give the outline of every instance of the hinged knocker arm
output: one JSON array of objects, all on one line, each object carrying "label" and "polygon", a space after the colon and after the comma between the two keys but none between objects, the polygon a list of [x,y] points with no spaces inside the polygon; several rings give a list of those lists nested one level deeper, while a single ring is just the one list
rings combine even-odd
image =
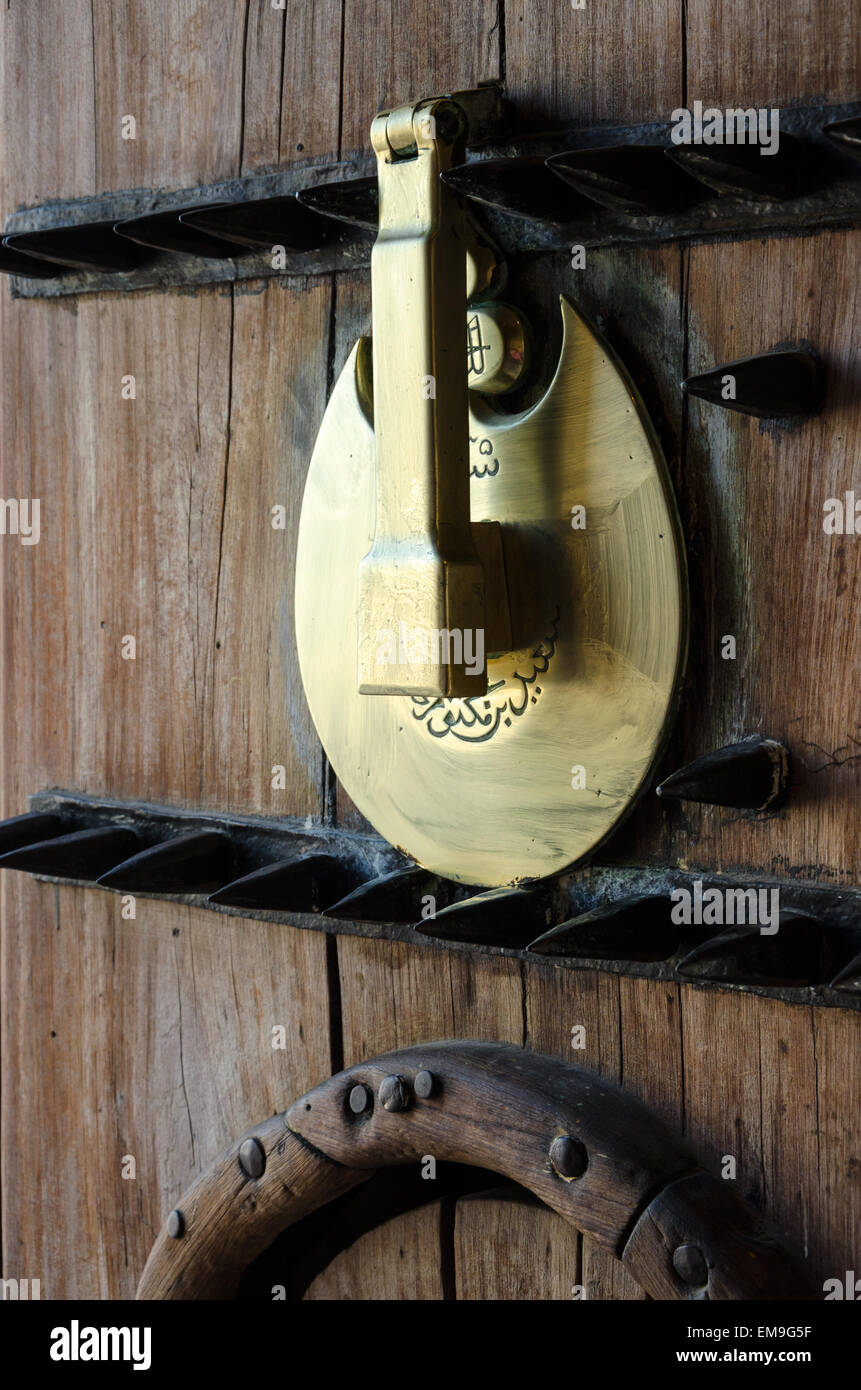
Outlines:
[{"label": "hinged knocker arm", "polygon": [[358,569],[358,674],[361,693],[454,696],[482,695],[488,687],[485,668],[471,674],[466,662],[443,663],[430,635],[445,631],[485,631],[484,574],[470,528],[468,405],[464,322],[467,298],[467,231],[458,196],[440,178],[462,141],[468,119],[463,108],[447,98],[407,105],[375,117],[370,134],[378,163],[379,229],[372,257],[374,427],[376,443],[376,514],[373,545]]}]

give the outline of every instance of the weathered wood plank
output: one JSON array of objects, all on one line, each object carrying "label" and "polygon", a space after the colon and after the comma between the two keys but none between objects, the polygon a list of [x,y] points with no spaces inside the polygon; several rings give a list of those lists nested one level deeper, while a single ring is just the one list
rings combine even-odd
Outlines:
[{"label": "weathered wood plank", "polygon": [[62,17],[51,5],[6,4],[0,13],[0,48],[2,52],[2,120],[0,124],[0,182],[3,199],[0,218],[16,207],[41,203],[51,199],[98,193],[94,123],[94,74],[91,0],[70,0],[62,6]]},{"label": "weathered wood plank", "polygon": [[[815,1141],[816,1161],[815,1174],[812,1157],[803,1170],[808,1183],[819,1185],[819,1215],[811,1231],[811,1260],[819,1283],[829,1278],[845,1279],[846,1270],[855,1270],[858,1279],[858,1246],[861,1227],[861,1183],[859,1179],[859,1114],[858,1097],[861,1092],[861,1032],[858,1015],[823,1009],[815,1013],[816,1130]],[[814,1147],[808,1137],[808,1152]]]},{"label": "weathered wood plank", "polygon": [[397,942],[346,937],[337,941],[345,1066],[377,1054],[423,1041],[464,1038],[521,1043],[523,1026],[519,962],[504,958],[477,958],[462,952],[416,948]]},{"label": "weathered wood plank", "polygon": [[[4,359],[14,375],[2,402],[4,494],[42,497],[41,544],[3,540],[3,809],[20,812],[34,787],[60,784],[100,793],[250,810],[320,814],[323,763],[302,699],[290,638],[291,552],[305,467],[325,399],[330,290],[272,286],[259,296],[142,297],[60,307],[0,301]],[[476,2],[449,14],[345,0],[342,94],[341,3],[237,7],[217,17],[199,0],[166,6],[69,2],[59,26],[51,7],[15,4],[3,11],[3,207],[119,186],[193,183],[276,162],[366,148],[370,119],[383,105],[500,73],[520,110],[549,121],[662,119],[682,100],[681,23],[687,13],[687,94],[724,105],[857,96],[857,63],[848,8],[790,2],[759,37],[739,0],[708,7],[519,5]],[[330,1070],[323,938],[140,903],[137,923],[119,923],[115,898],[61,889],[58,932],[51,889],[4,876],[4,1140],[6,1251],[54,1293],[128,1292],[167,1205],[222,1142]],[[780,818],[753,823],[714,809],[643,807],[607,851],[617,858],[797,872],[851,882],[857,879],[859,730],[852,722],[859,580],[852,536],[824,536],[821,503],[856,483],[847,469],[860,443],[851,387],[857,316],[857,234],[695,249],[689,255],[690,371],[800,336],[825,352],[832,384],[826,415],[787,436],[704,405],[690,405],[685,466],[677,471],[692,563],[695,625],[690,677],[667,766],[759,726],[792,742],[797,792]],[[339,944],[347,1060],[427,1036],[507,1036],[611,1075],[684,1128],[706,1162],[737,1150],[740,1182],[824,1279],[852,1267],[859,1217],[856,1171],[857,1018],[691,989],[533,969],[507,963],[350,940]],[[636,258],[593,256],[577,296],[607,324],[676,431],[680,411],[671,333],[685,321],[676,248]],[[417,1264],[392,1228],[373,1246],[387,1270],[380,1287],[438,1287],[441,1252],[435,1213],[416,1218]],[[506,1231],[501,1208],[469,1201],[458,1214],[458,1288],[511,1297],[523,1270],[468,1269],[470,1232]],[[336,364],[368,321],[367,283],[359,276],[338,286]],[[621,1266],[584,1241],[581,1274],[589,1297],[636,1297]],[[262,1019],[303,999],[300,1039],[270,1058],[258,1036]],[[343,1256],[327,1287],[369,1294],[367,1273]],[[536,1297],[557,1297],[567,1256],[553,1243],[559,1277],[528,1280]],[[122,1182],[114,1158],[137,1145],[138,1183]],[[132,630],[142,637],[136,663],[117,658],[117,641]],[[284,495],[289,529],[273,533],[264,513]],[[727,631],[739,638],[739,660],[722,662],[718,642]],[[137,375],[138,401],[123,401],[116,383],[126,371]],[[286,792],[272,791],[265,773],[277,762],[287,767]],[[138,141],[121,141],[120,115],[136,114]],[[570,1049],[574,1024],[586,1025],[586,1049]],[[524,1213],[513,1238],[528,1248],[531,1228]],[[341,822],[362,823],[342,796]],[[30,1135],[47,1136],[30,1164]]]},{"label": "weathered wood plank", "polygon": [[454,1239],[456,1267],[456,1297],[463,1301],[558,1301],[580,1296],[577,1287],[581,1284],[579,1234],[559,1216],[547,1209],[518,1201],[480,1196],[458,1199],[456,1210]]},{"label": "weathered wood plank", "polygon": [[858,1227],[857,1191],[851,1155],[858,1142],[858,1113],[848,1100],[857,1090],[858,1021],[856,1015],[833,1010],[812,1011],[761,998],[736,998],[690,989],[683,989],[684,1094],[688,1137],[707,1168],[716,1173],[729,1172],[728,1158],[736,1162],[735,1182],[741,1195],[766,1212],[790,1250],[806,1263],[815,1285],[852,1267]]},{"label": "weathered wood plank", "polygon": [[[46,1298],[132,1297],[155,1234],[182,1192],[228,1142],[323,1078],[330,1070],[324,937],[277,926],[220,917],[172,904],[138,900],[136,920],[122,921],[120,896],[41,885],[20,874],[6,877],[6,921],[16,920],[22,928],[6,937],[2,1047],[6,1074],[17,1080],[3,1088],[5,1267],[10,1277],[40,1277]],[[135,1177],[122,1176],[131,1170],[126,1155],[135,1159]]]},{"label": "weathered wood plank", "polygon": [[304,0],[301,5],[287,3],[284,21],[283,62],[280,91],[280,121],[278,161],[281,166],[293,159],[329,159],[339,155],[340,141],[343,0]]},{"label": "weathered wood plank", "polygon": [[686,1134],[703,1166],[719,1174],[725,1157],[735,1159],[737,1183],[742,1197],[761,1208],[765,1195],[761,1124],[762,1082],[759,1043],[759,1000],[751,996],[733,996],[684,988],[682,1000],[682,1048],[684,1071],[685,1117]]},{"label": "weathered wood plank", "polygon": [[609,6],[588,2],[576,10],[567,0],[505,0],[505,72],[507,92],[525,118],[545,127],[605,121],[621,124],[666,119],[681,97],[683,76],[683,8],[670,0],[643,5],[634,0]]},{"label": "weathered wood plank", "polygon": [[[291,556],[304,470],[325,388],[330,287],[272,286],[270,295],[143,296],[59,307],[0,301],[4,349],[15,366],[15,385],[3,395],[2,451],[5,492],[41,500],[42,533],[38,546],[3,545],[3,689],[16,753],[4,762],[3,807],[20,810],[34,788],[61,785],[105,795],[305,814],[320,813],[321,756],[308,720],[291,646]],[[7,1166],[6,1254],[40,1265],[45,1295],[129,1295],[166,1206],[221,1143],[331,1070],[324,939],[206,920],[186,937],[187,910],[148,903],[135,924],[115,925],[119,899],[64,889],[59,933],[45,910],[52,890],[4,876],[5,919],[28,925],[4,936],[4,979],[17,998],[39,960],[39,985],[31,1022],[6,1009],[4,1076],[26,1074],[20,1086],[4,1085],[4,1139],[11,1153],[27,1153],[33,1131],[46,1142],[30,1173],[46,1185],[28,1200],[26,1178]],[[256,25],[246,55],[242,6],[225,16],[193,4],[152,9],[64,6],[62,28],[45,7],[17,7],[3,11],[6,154],[4,206],[141,183],[182,185],[235,173],[243,164],[278,158],[267,109],[279,113],[279,87]],[[303,1034],[284,1054],[255,1036],[274,1007]],[[31,1063],[53,1014],[66,1051],[50,1065],[46,1090]],[[138,1156],[138,1183],[121,1182],[116,1146]],[[121,141],[119,115],[136,115],[137,141]],[[287,531],[272,531],[270,507],[286,508]],[[271,788],[271,765],[286,768],[285,791]],[[122,660],[121,641],[136,636],[136,660]],[[135,400],[123,398],[121,377],[135,376]],[[94,991],[93,975],[109,980],[104,998]],[[241,127],[244,62],[247,141]],[[272,581],[261,602],[262,570]],[[58,1196],[40,1207],[42,1191]]]},{"label": "weathered wood plank", "polygon": [[444,1296],[440,1251],[441,1204],[435,1203],[386,1222],[363,1235],[351,1246],[340,1254],[315,1279],[303,1297],[310,1301],[441,1300]]},{"label": "weathered wood plank", "polygon": [[[662,857],[691,866],[798,874],[834,882],[856,883],[861,821],[861,734],[854,699],[861,656],[861,630],[856,620],[861,597],[861,555],[853,535],[824,533],[824,503],[854,487],[851,461],[861,448],[861,424],[850,386],[860,313],[855,271],[861,234],[847,231],[810,238],[692,248],[689,254],[689,374],[791,341],[811,343],[825,360],[829,390],[824,413],[787,433],[754,419],[691,399],[680,501],[690,560],[693,621],[689,670],[678,722],[664,766],[667,772],[702,752],[757,730],[788,742],[792,760],[792,786],[784,812],[759,819],[721,808],[679,803],[656,816],[647,802],[632,824],[636,857]],[[721,657],[726,635],[736,638],[736,659]],[[756,316],[743,311],[755,302]]]},{"label": "weathered wood plank", "polygon": [[[203,701],[209,717],[202,749],[202,793],[214,807],[247,808],[274,814],[321,815],[322,754],[302,689],[293,628],[293,590],[296,535],[308,460],[312,452],[324,400],[329,329],[330,291],[328,284],[269,286],[261,293],[236,295],[232,335],[231,417],[221,528],[221,560],[217,590],[212,673]],[[273,529],[274,507],[284,508],[285,529]],[[285,768],[285,786],[273,785],[273,767]]]},{"label": "weathered wood plank", "polygon": [[344,156],[367,148],[371,121],[377,112],[408,101],[478,86],[479,81],[499,77],[499,45],[498,8],[495,0],[464,0],[458,7],[428,6],[420,0],[344,0],[344,38],[342,148]]},{"label": "weathered wood plank", "polygon": [[826,102],[858,98],[858,55],[857,32],[852,7],[831,3],[827,0],[785,0],[768,15],[767,23],[755,22],[747,0],[717,0],[707,3],[690,0],[685,4],[688,90],[689,100],[700,99],[707,105],[742,106],[781,106],[803,104],[806,97]]},{"label": "weathered wood plank", "polygon": [[[214,8],[204,0],[181,0],[180,4],[152,5],[136,0],[93,0],[91,38],[95,79],[94,108],[84,116],[79,138],[89,125],[96,152],[96,189],[202,185],[241,171],[243,159],[243,99],[247,16],[251,7],[237,4]],[[135,139],[122,138],[123,116],[132,115],[136,122]],[[269,95],[277,104],[277,87]]]},{"label": "weathered wood plank", "polygon": [[[620,1011],[619,979],[615,977],[591,972],[561,971],[549,966],[529,966],[524,973],[528,1045],[537,1051],[562,1058],[574,1065],[583,1067],[616,1082],[622,1078],[622,1040],[619,1023]],[[617,1298],[615,1279],[631,1285],[631,1297],[636,1286],[615,1258],[585,1234],[581,1242],[580,1284],[587,1300]]]},{"label": "weathered wood plank", "polygon": [[[4,672],[19,752],[5,789],[9,810],[23,810],[28,792],[54,784],[119,797],[303,815],[320,807],[321,754],[304,701],[292,640],[292,560],[302,487],[325,381],[329,288],[324,283],[307,290],[271,284],[261,295],[144,296],[134,302],[88,300],[74,315],[51,305],[4,301],[1,310],[29,411],[6,412],[5,454],[9,495],[41,497],[42,537],[37,546],[6,545],[3,554],[6,582],[19,598],[3,608],[9,659]],[[134,373],[136,400],[123,399],[122,377]],[[283,506],[286,529],[272,529],[272,507]],[[123,638],[137,640],[135,660],[123,659]],[[283,790],[272,787],[272,766],[285,767]]]},{"label": "weathered wood plank", "polygon": [[[420,1041],[458,1037],[521,1042],[523,1025],[519,963],[502,958],[476,960],[465,953],[420,949],[397,943],[340,937],[337,943],[345,1065]],[[436,1204],[422,1213],[395,1219],[342,1254],[314,1284],[330,1298],[361,1297],[377,1296],[441,1298],[434,1274],[450,1263],[453,1254],[440,1243],[440,1207]],[[404,1262],[411,1245],[425,1272],[417,1274]],[[379,1275],[369,1282],[366,1261],[372,1251]],[[402,1289],[382,1296],[376,1293],[378,1278],[384,1289]],[[417,1287],[420,1293],[402,1292]]]}]

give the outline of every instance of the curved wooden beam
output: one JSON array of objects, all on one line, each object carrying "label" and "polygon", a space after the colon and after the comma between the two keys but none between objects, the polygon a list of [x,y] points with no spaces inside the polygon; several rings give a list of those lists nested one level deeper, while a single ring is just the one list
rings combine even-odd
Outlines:
[{"label": "curved wooden beam", "polygon": [[[284,1114],[265,1121],[220,1155],[204,1175],[185,1194],[159,1234],[145,1266],[136,1295],[138,1299],[167,1300],[199,1300],[231,1298],[244,1270],[281,1232],[305,1216],[373,1176],[373,1170],[346,1169],[313,1150],[288,1129]],[[240,1157],[256,1142],[266,1160],[260,1178],[249,1177]]]},{"label": "curved wooden beam", "polygon": [[724,1182],[698,1169],[691,1153],[651,1111],[617,1087],[561,1061],[503,1044],[458,1041],[432,1043],[399,1051],[348,1068],[298,1099],[283,1116],[268,1120],[225,1153],[183,1198],[172,1226],[182,1234],[161,1233],[145,1266],[138,1298],[222,1298],[233,1292],[246,1265],[286,1227],[383,1167],[420,1161],[424,1156],[490,1169],[516,1182],[621,1259],[649,1295],[661,1299],[813,1299],[812,1290],[756,1216]]}]

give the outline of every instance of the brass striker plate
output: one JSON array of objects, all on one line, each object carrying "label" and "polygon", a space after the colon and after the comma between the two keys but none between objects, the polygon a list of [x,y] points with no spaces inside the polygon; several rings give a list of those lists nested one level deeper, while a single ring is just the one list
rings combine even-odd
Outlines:
[{"label": "brass striker plate", "polygon": [[487,660],[488,694],[466,698],[360,694],[357,687],[357,604],[359,564],[372,545],[375,520],[375,443],[368,394],[367,339],[359,340],[339,377],[321,425],[306,484],[298,538],[296,581],[296,637],[305,692],[323,746],[346,792],[379,833],[429,870],[461,882],[494,887],[561,873],[594,851],[627,813],[648,779],[672,717],[686,646],[686,576],[679,524],[662,454],[633,386],[609,347],[563,297],[563,345],[556,373],[542,400],[521,415],[499,415],[487,400],[470,398],[470,519],[499,522],[515,649]]}]

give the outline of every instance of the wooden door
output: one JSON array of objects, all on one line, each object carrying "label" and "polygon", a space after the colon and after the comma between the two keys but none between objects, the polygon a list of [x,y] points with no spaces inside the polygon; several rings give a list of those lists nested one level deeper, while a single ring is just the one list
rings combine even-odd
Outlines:
[{"label": "wooden door", "polygon": [[[322,930],[141,896],[129,921],[115,893],[3,874],[2,1156],[4,1276],[41,1280],[42,1298],[131,1298],[155,1236],[178,1196],[232,1138],[347,1063],[433,1037],[507,1040],[593,1069],[649,1103],[716,1173],[731,1156],[739,1193],[766,1215],[817,1285],[857,1266],[861,1068],[858,1011],[612,971],[567,969],[499,953]],[[3,815],[24,813],[29,795],[55,787],[91,798],[367,828],[329,771],[303,696],[291,622],[296,529],[307,463],[334,377],[371,316],[367,268],[169,289],[16,299],[2,286],[2,495],[42,501],[39,544],[2,536]],[[559,254],[547,273],[596,319],[636,376],[658,425],[677,489],[691,570],[692,658],[664,771],[756,731],[786,742],[794,764],[793,795],[779,814],[758,819],[696,804],[667,813],[651,794],[602,852],[605,866],[669,866],[858,887],[861,766],[858,690],[861,541],[822,533],[822,503],[857,485],[857,228],[808,235],[596,249],[580,274]],[[146,3],[142,0],[11,0],[3,10],[2,211],[135,189],[190,190],[244,175],[342,160],[367,150],[371,117],[389,104],[500,78],[522,124],[546,128],[662,122],[697,98],[717,106],[837,105],[860,96],[851,6],[788,1],[766,15],[739,0],[570,5],[559,0],[465,0],[458,6],[347,0]],[[543,1209],[486,1195],[429,1204],[364,1236],[316,1278],[309,1298],[504,1299],[636,1299],[644,1296],[617,1261]],[[812,343],[828,367],[827,409],[802,429],[785,432],[680,396],[681,377],[786,342]],[[738,659],[721,660],[721,637],[735,635]],[[273,530],[270,509],[281,504],[290,524]]]}]

